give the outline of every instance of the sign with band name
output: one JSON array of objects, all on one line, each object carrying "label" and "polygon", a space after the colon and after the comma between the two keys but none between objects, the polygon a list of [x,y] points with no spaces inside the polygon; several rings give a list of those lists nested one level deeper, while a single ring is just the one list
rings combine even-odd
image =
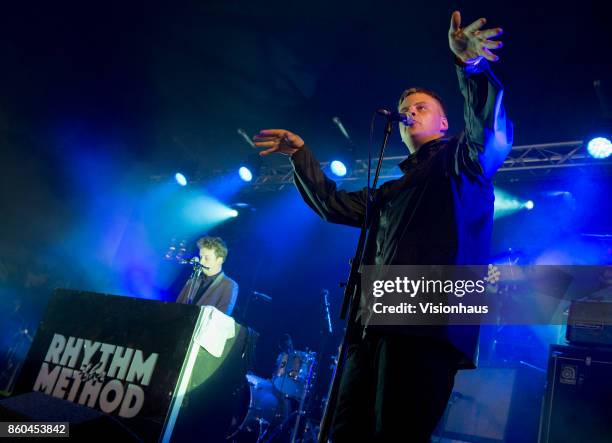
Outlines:
[{"label": "sign with band name", "polygon": [[148,436],[159,435],[171,404],[200,314],[200,307],[125,297],[57,289],[50,301],[18,380],[14,394],[37,391],[124,419],[131,419],[140,424]]}]

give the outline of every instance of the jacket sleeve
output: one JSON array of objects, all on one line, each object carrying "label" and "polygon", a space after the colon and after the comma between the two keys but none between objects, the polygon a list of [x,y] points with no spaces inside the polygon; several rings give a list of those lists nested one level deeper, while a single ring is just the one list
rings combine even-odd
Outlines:
[{"label": "jacket sleeve", "polygon": [[237,300],[239,287],[237,283],[231,279],[228,278],[227,282],[223,286],[223,293],[219,299],[220,301],[218,306],[216,306],[219,310],[227,315],[231,316],[235,306]]},{"label": "jacket sleeve", "polygon": [[474,175],[481,174],[490,179],[503,163],[512,146],[513,138],[513,127],[511,121],[507,118],[502,100],[504,91],[502,85],[492,72],[487,61],[483,59],[475,65],[461,66],[456,67],[461,92],[464,98],[464,109],[465,131],[460,139],[455,166],[456,172],[463,168]]},{"label": "jacket sleeve", "polygon": [[290,157],[294,170],[294,180],[297,188],[305,202],[321,217],[326,221],[357,227],[361,227],[365,216],[366,198],[367,192],[365,188],[360,191],[352,192],[337,189],[336,183],[324,174],[318,162],[306,145]]}]

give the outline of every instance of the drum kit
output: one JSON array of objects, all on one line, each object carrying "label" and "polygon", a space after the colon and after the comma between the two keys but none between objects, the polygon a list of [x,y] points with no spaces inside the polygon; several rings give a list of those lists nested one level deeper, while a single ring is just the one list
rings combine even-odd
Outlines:
[{"label": "drum kit", "polygon": [[252,374],[247,374],[247,381],[240,395],[241,399],[240,406],[234,417],[232,430],[226,440],[236,443],[249,442],[261,443],[290,441],[292,443],[305,440],[298,438],[300,422],[305,413],[305,403],[314,382],[316,369],[316,352],[288,350],[279,354],[276,361],[276,368],[271,379],[265,379]]},{"label": "drum kit", "polygon": [[[323,340],[319,348],[321,352],[295,350],[290,334],[284,334],[279,344],[280,353],[276,360],[275,368],[270,379],[263,378],[251,373],[247,374],[245,383],[238,396],[238,406],[234,415],[231,429],[226,440],[233,443],[253,442],[260,443],[298,443],[316,442],[320,419],[327,398],[320,395],[320,388],[315,393],[315,381],[319,367],[319,361],[325,353],[325,343],[332,337],[333,331],[330,314],[329,291],[325,288],[321,292],[327,329],[323,333]],[[253,293],[267,302],[271,300],[270,296],[254,291]],[[334,362],[328,369],[333,373],[338,362]],[[320,374],[323,380],[326,374],[324,368]]]}]

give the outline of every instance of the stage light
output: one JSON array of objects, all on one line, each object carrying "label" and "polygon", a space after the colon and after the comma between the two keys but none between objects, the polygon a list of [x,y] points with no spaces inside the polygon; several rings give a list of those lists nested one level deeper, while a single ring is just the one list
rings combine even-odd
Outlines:
[{"label": "stage light", "polygon": [[177,183],[181,186],[186,186],[187,184],[187,180],[186,178],[182,173],[178,172],[175,175],[175,179]]},{"label": "stage light", "polygon": [[228,206],[231,208],[231,217],[242,217],[248,214],[256,212],[256,208],[245,202],[236,202],[238,203],[233,203]]},{"label": "stage light", "polygon": [[238,172],[241,179],[246,182],[250,182],[253,178],[253,175],[250,169],[245,166],[241,166]]},{"label": "stage light", "polygon": [[531,210],[534,206],[534,202],[531,200],[524,200],[502,189],[495,187],[494,190],[495,197],[494,206],[494,219],[505,217],[523,210]]},{"label": "stage light", "polygon": [[241,162],[239,166],[239,175],[241,179],[245,182],[250,182],[254,180],[256,181],[262,167],[263,161],[260,155],[256,152],[255,152],[248,155],[247,159]]},{"label": "stage light", "polygon": [[230,219],[238,216],[238,211],[213,197],[206,195],[196,195],[195,193],[189,197],[183,206],[181,216],[183,221],[191,228],[196,228],[200,230],[209,228]]},{"label": "stage light", "polygon": [[604,159],[608,157],[612,154],[612,142],[608,138],[602,137],[595,137],[588,142],[587,146],[587,150],[590,155],[596,159]]},{"label": "stage light", "polygon": [[335,176],[340,177],[344,177],[347,173],[347,168],[343,162],[339,160],[335,160],[330,163],[330,167],[331,171]]}]

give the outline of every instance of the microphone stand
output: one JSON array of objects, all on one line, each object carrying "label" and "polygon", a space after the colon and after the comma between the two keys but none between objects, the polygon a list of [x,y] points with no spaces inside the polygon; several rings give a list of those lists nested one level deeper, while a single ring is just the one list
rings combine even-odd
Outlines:
[{"label": "microphone stand", "polygon": [[329,295],[329,290],[323,288],[322,292],[324,300],[325,316],[326,321],[329,335],[333,335],[333,330],[331,321],[330,312],[329,307],[330,309],[330,305],[328,297]]},{"label": "microphone stand", "polygon": [[348,310],[348,317],[344,335],[340,347],[337,366],[331,383],[318,437],[318,443],[327,443],[329,439],[334,412],[338,397],[340,381],[344,368],[348,346],[348,338],[353,336],[356,328],[356,318],[361,292],[361,269],[366,238],[371,221],[370,207],[372,202],[371,194],[376,188],[388,139],[392,129],[393,122],[388,115],[384,131],[384,135],[381,147],[376,170],[372,186],[367,188],[365,217],[361,229],[355,255],[351,260],[349,277],[345,287],[343,302],[341,310],[341,319],[345,319]]},{"label": "microphone stand", "polygon": [[195,295],[196,289],[195,291],[196,286],[195,284],[197,280],[200,276],[204,268],[199,262],[195,261],[191,263],[193,266],[193,270],[189,280],[189,288],[187,298],[187,304],[191,304]]}]

